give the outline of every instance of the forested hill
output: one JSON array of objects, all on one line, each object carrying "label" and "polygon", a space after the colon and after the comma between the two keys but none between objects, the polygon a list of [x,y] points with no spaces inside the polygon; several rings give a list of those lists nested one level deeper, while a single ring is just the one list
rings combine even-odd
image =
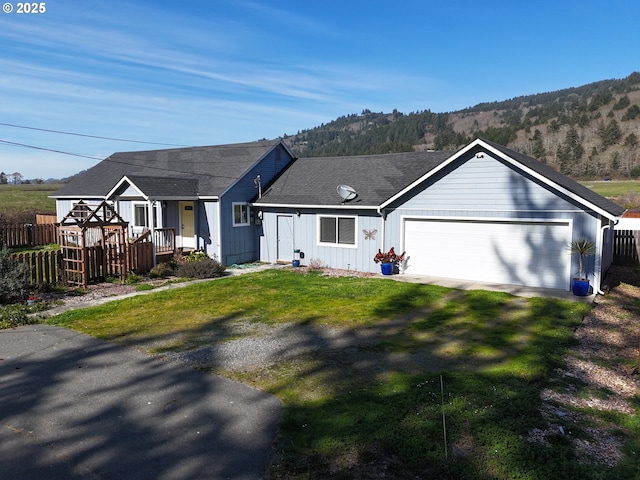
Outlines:
[{"label": "forested hill", "polygon": [[579,87],[519,97],[508,100],[484,103],[457,112],[435,113],[427,110],[405,114],[395,110],[390,113],[376,113],[366,110],[361,113],[341,117],[327,124],[284,138],[298,156],[333,156],[397,152],[428,149],[439,150],[458,149],[478,137],[486,138],[536,158],[575,178],[639,178],[640,174],[640,73],[635,72],[623,79],[606,80]]}]

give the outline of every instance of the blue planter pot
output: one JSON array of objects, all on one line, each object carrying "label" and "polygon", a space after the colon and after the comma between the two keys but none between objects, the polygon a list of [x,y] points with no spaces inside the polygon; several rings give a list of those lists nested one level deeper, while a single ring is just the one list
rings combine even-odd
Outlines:
[{"label": "blue planter pot", "polygon": [[383,275],[392,275],[393,273],[393,267],[394,267],[392,263],[384,263],[382,264],[381,265],[381,271]]},{"label": "blue planter pot", "polygon": [[589,280],[584,280],[574,279],[573,282],[572,291],[575,296],[588,296],[590,288]]},{"label": "blue planter pot", "polygon": [[293,260],[292,262],[292,266],[295,267],[299,267],[300,265],[300,261],[298,260]]}]

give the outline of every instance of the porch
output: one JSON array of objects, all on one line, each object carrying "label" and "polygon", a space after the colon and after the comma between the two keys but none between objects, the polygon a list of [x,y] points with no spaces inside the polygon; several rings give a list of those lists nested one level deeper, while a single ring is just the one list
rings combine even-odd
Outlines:
[{"label": "porch", "polygon": [[172,227],[166,227],[164,228],[160,228],[148,229],[138,235],[134,234],[133,244],[134,243],[152,242],[154,246],[154,255],[155,259],[154,264],[164,259],[168,259],[175,254],[177,250],[176,243],[176,229]]}]

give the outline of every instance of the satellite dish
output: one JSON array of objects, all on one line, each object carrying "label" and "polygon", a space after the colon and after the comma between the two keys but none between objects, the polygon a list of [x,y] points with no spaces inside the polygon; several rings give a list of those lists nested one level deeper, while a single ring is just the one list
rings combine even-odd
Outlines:
[{"label": "satellite dish", "polygon": [[338,195],[342,197],[344,201],[348,201],[353,199],[357,196],[357,192],[356,191],[353,187],[346,185],[338,185],[337,190]]}]

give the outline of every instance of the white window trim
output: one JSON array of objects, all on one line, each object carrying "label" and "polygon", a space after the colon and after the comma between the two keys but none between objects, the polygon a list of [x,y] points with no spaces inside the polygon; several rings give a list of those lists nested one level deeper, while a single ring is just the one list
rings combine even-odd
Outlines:
[{"label": "white window trim", "polygon": [[[358,248],[358,216],[354,215],[328,215],[320,214],[316,215],[317,221],[317,245],[325,247],[340,248],[351,248],[355,249]],[[321,240],[321,218],[331,218],[335,219],[342,218],[350,218],[354,219],[354,244],[323,242]]]},{"label": "white window trim", "polygon": [[132,201],[131,204],[132,211],[131,224],[132,229],[140,229],[149,228],[149,225],[140,225],[136,224],[136,207],[140,206],[144,207],[145,211],[144,219],[145,217],[145,223],[148,223],[149,219],[148,218],[148,210],[149,206],[148,202],[138,201]]},{"label": "white window trim", "polygon": [[[248,203],[244,202],[232,202],[232,223],[234,227],[244,227],[250,225],[250,208]],[[235,210],[236,206],[244,206],[246,209],[246,222],[237,223],[235,217]]]}]

